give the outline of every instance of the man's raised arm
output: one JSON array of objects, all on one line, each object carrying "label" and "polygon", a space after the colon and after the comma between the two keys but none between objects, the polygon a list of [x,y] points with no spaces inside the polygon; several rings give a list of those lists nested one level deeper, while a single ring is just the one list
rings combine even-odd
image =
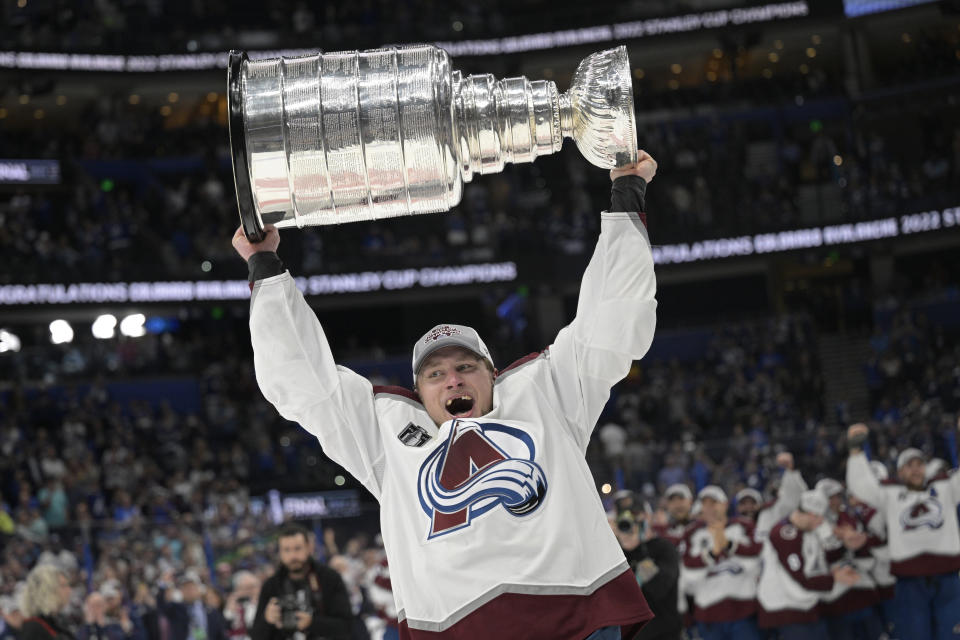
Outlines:
[{"label": "man's raised arm", "polygon": [[651,345],[656,323],[656,286],[653,259],[642,210],[646,185],[656,173],[656,162],[645,152],[639,151],[637,164],[612,171],[614,211],[602,212],[600,237],[582,280],[575,319],[561,331],[547,352],[554,381],[558,388],[565,415],[569,416],[568,425],[585,450],[592,430],[609,396],[610,388],[627,374],[633,361],[642,357]]},{"label": "man's raised arm", "polygon": [[383,466],[383,452],[378,430],[372,386],[367,380],[348,369],[336,365],[322,327],[276,254],[279,238],[277,230],[268,224],[264,241],[255,244],[248,241],[240,228],[234,236],[232,245],[248,264],[252,286],[250,327],[257,381],[264,396],[285,418],[297,422],[318,438],[326,454],[358,479],[374,496],[379,497]]},{"label": "man's raised arm", "polygon": [[849,427],[847,434],[849,457],[847,462],[846,479],[848,490],[859,499],[881,512],[885,511],[883,492],[879,481],[873,473],[862,447],[869,433],[868,427],[864,424],[858,423]]}]

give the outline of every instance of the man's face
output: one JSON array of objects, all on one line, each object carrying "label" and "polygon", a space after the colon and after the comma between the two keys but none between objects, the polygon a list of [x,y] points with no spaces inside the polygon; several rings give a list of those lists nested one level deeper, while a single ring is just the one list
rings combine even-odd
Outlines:
[{"label": "man's face", "polygon": [[65,606],[69,604],[72,597],[72,589],[68,579],[62,573],[58,577],[59,595],[61,603],[61,606]]},{"label": "man's face", "polygon": [[898,475],[901,481],[910,488],[921,488],[924,484],[926,464],[922,458],[914,458],[898,470]]},{"label": "man's face", "polygon": [[191,581],[181,584],[180,590],[184,601],[188,603],[193,603],[200,599],[201,595],[199,585]]},{"label": "man's face", "polygon": [[737,512],[739,516],[747,518],[754,519],[759,508],[759,506],[753,498],[746,497],[737,502]]},{"label": "man's face", "polygon": [[118,595],[111,594],[109,595],[105,595],[104,598],[106,605],[106,613],[113,615],[118,613],[122,604],[122,598]]},{"label": "man's face", "polygon": [[235,591],[238,598],[246,598],[250,600],[256,600],[259,593],[259,584],[256,578],[252,576],[245,576],[238,580]]},{"label": "man's face", "polygon": [[429,415],[438,426],[444,422],[456,418],[481,417],[493,409],[493,389],[494,373],[485,361],[470,350],[459,347],[444,347],[431,354],[423,363],[417,375],[417,390]]},{"label": "man's face", "polygon": [[701,500],[701,506],[703,519],[708,523],[712,523],[721,522],[725,519],[727,510],[728,503],[719,501],[711,497],[703,497]]},{"label": "man's face", "polygon": [[281,562],[287,569],[290,573],[297,574],[302,573],[307,567],[308,562],[313,550],[313,545],[300,533],[293,535],[279,538],[279,553]]},{"label": "man's face", "polygon": [[691,500],[679,494],[674,494],[668,498],[666,505],[667,511],[669,515],[673,520],[682,521],[686,520],[689,516],[691,505]]}]

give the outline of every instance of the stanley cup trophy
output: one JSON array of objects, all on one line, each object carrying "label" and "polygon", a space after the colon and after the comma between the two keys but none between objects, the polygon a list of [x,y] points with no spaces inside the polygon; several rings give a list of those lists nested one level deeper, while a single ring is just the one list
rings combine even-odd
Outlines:
[{"label": "stanley cup trophy", "polygon": [[532,162],[539,156],[559,152],[564,137],[572,137],[581,153],[595,166],[610,169],[637,161],[637,144],[630,69],[625,46],[591,54],[576,69],[569,92],[559,94],[554,81],[529,81],[524,77],[496,80],[489,74],[464,76],[453,69],[446,51],[425,45],[352,52],[320,53],[303,57],[249,60],[245,53],[231,52],[228,71],[229,124],[235,183],[242,225],[249,241],[261,241],[266,223],[280,228],[335,224],[449,210],[460,202],[464,184],[475,175],[502,172],[505,163]]}]

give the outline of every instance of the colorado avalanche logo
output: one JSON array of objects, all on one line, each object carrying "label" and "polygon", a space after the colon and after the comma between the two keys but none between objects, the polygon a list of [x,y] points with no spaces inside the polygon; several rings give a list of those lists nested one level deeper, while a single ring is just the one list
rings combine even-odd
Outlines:
[{"label": "colorado avalanche logo", "polygon": [[453,421],[447,440],[423,462],[419,472],[418,490],[421,506],[431,521],[428,540],[469,526],[472,520],[501,505],[513,516],[522,517],[535,511],[543,501],[547,490],[547,479],[542,469],[534,460],[536,452],[533,440],[527,433],[517,428],[499,424],[457,419]]},{"label": "colorado avalanche logo", "polygon": [[742,573],[744,569],[738,562],[732,561],[725,561],[712,566],[708,569],[707,573],[708,577],[713,577],[717,575],[725,573],[736,576]]},{"label": "colorado avalanche logo", "polygon": [[936,498],[929,496],[905,508],[902,512],[900,518],[900,524],[904,531],[908,531],[924,527],[932,529],[938,529],[943,525],[944,521],[942,513],[942,507]]}]

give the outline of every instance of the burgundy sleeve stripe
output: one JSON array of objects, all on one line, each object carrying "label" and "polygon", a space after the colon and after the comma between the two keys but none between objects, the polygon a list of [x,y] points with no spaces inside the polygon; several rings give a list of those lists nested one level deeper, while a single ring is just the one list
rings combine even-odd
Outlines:
[{"label": "burgundy sleeve stripe", "polygon": [[544,351],[531,353],[515,361],[505,368],[499,371],[499,376],[509,371],[519,367],[537,358],[547,350],[542,350]]},{"label": "burgundy sleeve stripe", "polygon": [[415,392],[406,388],[398,386],[384,386],[377,385],[373,386],[373,395],[386,394],[401,396],[422,404],[422,401],[419,395]]}]

